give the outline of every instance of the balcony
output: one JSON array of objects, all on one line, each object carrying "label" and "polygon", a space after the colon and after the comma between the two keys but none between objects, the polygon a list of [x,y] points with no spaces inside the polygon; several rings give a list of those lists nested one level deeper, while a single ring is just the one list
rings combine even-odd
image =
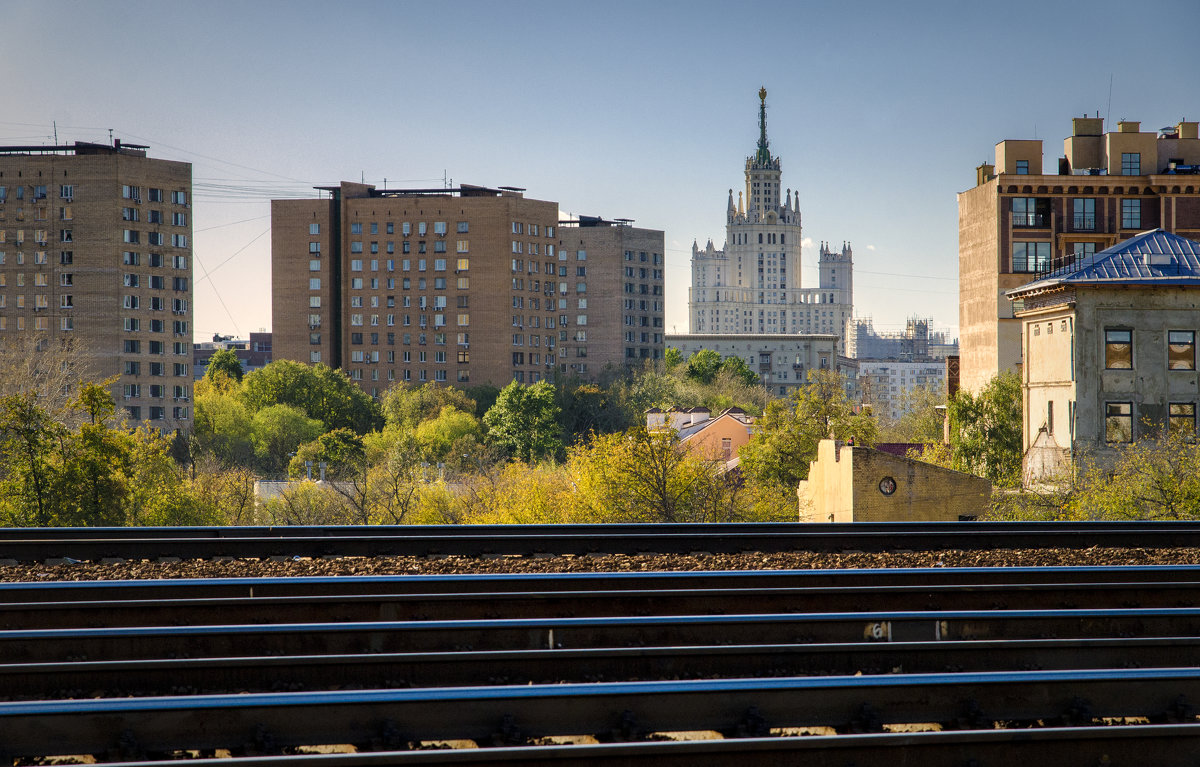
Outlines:
[{"label": "balcony", "polygon": [[1096,226],[1095,214],[1074,214],[1072,222],[1073,231],[1094,231]]},{"label": "balcony", "polygon": [[1016,228],[1026,228],[1049,227],[1050,216],[1042,213],[1020,213],[1014,212],[1012,215],[1012,226]]}]

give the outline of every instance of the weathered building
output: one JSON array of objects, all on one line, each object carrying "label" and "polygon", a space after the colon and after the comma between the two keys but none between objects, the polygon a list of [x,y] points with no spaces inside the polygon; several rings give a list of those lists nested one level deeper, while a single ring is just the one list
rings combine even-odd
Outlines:
[{"label": "weathered building", "polygon": [[1200,403],[1200,374],[1197,370],[1196,341],[1200,328],[1200,243],[1156,228],[1143,233],[1008,292],[1021,325],[1023,404],[1024,479],[1032,484],[1070,470],[1073,461],[1086,451],[1103,460],[1122,445],[1166,427],[1195,434],[1197,407]]},{"label": "weathered building", "polygon": [[992,484],[984,479],[931,464],[869,448],[845,444],[831,440],[822,440],[818,447],[818,456],[810,465],[808,479],[798,484],[799,521],[843,523],[856,522],[945,521],[976,519],[988,510]]}]

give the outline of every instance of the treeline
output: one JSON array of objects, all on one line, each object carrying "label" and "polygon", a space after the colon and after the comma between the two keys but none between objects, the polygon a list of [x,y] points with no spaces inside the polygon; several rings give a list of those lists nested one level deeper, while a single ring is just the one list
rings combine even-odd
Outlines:
[{"label": "treeline", "polygon": [[[734,406],[781,425],[796,402],[773,399],[742,362],[703,352],[683,363],[677,353],[637,371],[613,371],[597,383],[577,381],[471,388],[398,384],[375,401],[337,369],[279,361],[244,376],[233,352],[215,354],[204,379],[195,384],[192,433],[163,436],[148,425],[127,426],[109,391],[112,382],[65,382],[60,375],[10,392],[0,389],[0,524],[13,526],[234,524],[463,523],[582,521],[713,521],[796,518],[795,497],[789,474],[771,465],[800,455],[797,432],[764,442],[741,473],[725,473],[724,461],[681,443],[673,432],[647,432],[643,415],[649,407],[706,407],[715,412]],[[827,414],[812,422],[804,443],[812,448],[830,424]],[[257,501],[256,481],[300,480],[310,474],[326,482],[293,481],[272,485]],[[46,356],[45,366],[82,373],[82,368]],[[30,359],[0,357],[0,368]],[[850,407],[843,394],[836,406],[849,417]],[[842,392],[831,376],[828,390]]]}]

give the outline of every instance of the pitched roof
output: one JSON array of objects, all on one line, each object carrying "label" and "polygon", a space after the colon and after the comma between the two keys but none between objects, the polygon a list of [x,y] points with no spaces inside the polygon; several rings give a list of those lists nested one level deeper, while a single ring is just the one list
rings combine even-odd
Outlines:
[{"label": "pitched roof", "polygon": [[1200,243],[1160,229],[1154,229],[1139,234],[1091,256],[1054,271],[1039,279],[1008,291],[1007,295],[1011,298],[1055,287],[1077,285],[1154,285],[1173,286],[1188,285],[1200,287]]}]

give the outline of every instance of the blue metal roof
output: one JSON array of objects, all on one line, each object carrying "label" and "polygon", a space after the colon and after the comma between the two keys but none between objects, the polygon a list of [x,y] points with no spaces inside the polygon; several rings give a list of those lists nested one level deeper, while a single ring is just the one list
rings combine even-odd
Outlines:
[{"label": "blue metal roof", "polygon": [[1139,234],[1091,256],[1054,271],[1043,277],[1007,292],[1010,297],[1052,287],[1078,285],[1192,285],[1200,287],[1200,243],[1160,229],[1154,229]]}]

